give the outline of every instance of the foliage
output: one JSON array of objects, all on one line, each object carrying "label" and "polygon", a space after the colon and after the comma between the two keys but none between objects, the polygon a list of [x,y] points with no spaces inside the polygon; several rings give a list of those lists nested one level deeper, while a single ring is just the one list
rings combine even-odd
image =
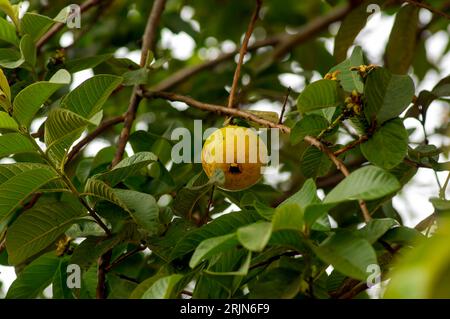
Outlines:
[{"label": "foliage", "polygon": [[[431,145],[428,139],[413,141],[403,122],[412,117],[425,128],[427,111],[436,100],[447,103],[450,95],[450,77],[444,78],[431,90],[417,90],[427,71],[436,68],[427,56],[423,42],[430,35],[447,29],[448,21],[439,17],[422,27],[419,23],[419,9],[411,4],[403,6],[382,1],[289,1],[266,0],[254,33],[255,47],[250,46],[251,59],[242,66],[245,77],[237,98],[242,110],[260,100],[283,102],[286,89],[279,81],[280,73],[295,73],[305,79],[305,86],[289,98],[297,103],[286,114],[280,139],[280,169],[290,177],[288,181],[277,183],[267,178],[249,189],[233,192],[216,189],[219,177],[206,178],[199,163],[175,163],[171,157],[173,128],[184,127],[195,136],[193,120],[202,119],[203,129],[224,124],[224,114],[208,113],[193,102],[185,110],[158,91],[173,91],[213,105],[225,105],[235,66],[233,55],[219,56],[219,62],[196,69],[209,54],[211,60],[228,43],[237,44],[245,32],[254,6],[253,1],[167,1],[157,28],[155,52],[142,52],[147,59],[143,66],[114,54],[120,49],[137,50],[154,1],[102,1],[82,14],[82,28],[70,30],[76,42],[62,50],[59,42],[64,32],[50,33],[70,1],[52,1],[52,6],[44,6],[41,1],[31,1],[27,12],[20,19],[15,1],[0,1],[0,265],[15,267],[17,278],[6,293],[6,298],[39,298],[51,283],[53,298],[210,298],[316,298],[367,297],[365,289],[372,265],[380,266],[382,280],[391,279],[385,297],[400,298],[449,297],[450,259],[448,247],[450,203],[446,196],[448,178],[431,201],[435,211],[415,228],[407,227],[391,203],[419,170],[449,171],[448,148]],[[385,51],[385,66],[371,64],[362,48],[352,44],[370,15],[366,10],[368,3],[379,3],[386,14],[397,16]],[[193,54],[185,60],[163,45],[162,34],[168,31],[190,35],[196,45]],[[271,113],[251,112],[257,123],[236,116],[226,120],[245,126],[277,126]],[[334,21],[341,21],[332,56],[319,37],[332,38],[327,27]],[[81,287],[68,288],[68,266],[74,264],[81,266]],[[71,86],[78,71],[92,70],[94,75],[76,87]],[[285,33],[286,26],[311,33],[299,38]],[[135,98],[137,114],[125,113],[131,95]],[[88,142],[98,146],[94,155],[82,151]],[[442,137],[448,134],[448,124],[432,134]],[[193,145],[192,158],[198,157],[201,149]],[[131,131],[121,130],[123,121],[131,125]],[[212,2],[222,7],[211,15]],[[125,156],[116,156],[127,143]],[[96,143],[100,135],[107,145]],[[274,49],[255,50],[257,45]],[[275,41],[260,45],[272,36]]]}]

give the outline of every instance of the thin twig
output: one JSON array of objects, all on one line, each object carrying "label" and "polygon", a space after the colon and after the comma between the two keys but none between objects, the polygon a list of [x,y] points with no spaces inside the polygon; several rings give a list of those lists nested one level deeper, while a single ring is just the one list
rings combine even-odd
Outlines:
[{"label": "thin twig", "polygon": [[[36,46],[37,51],[39,51],[43,45],[49,41],[53,36],[61,30],[63,29],[66,24],[58,22],[54,25],[37,41]],[[80,13],[82,13],[90,9],[95,6],[96,6],[105,1],[106,0],[88,0],[81,4],[80,7]]]},{"label": "thin twig", "polygon": [[359,139],[354,141],[350,143],[338,150],[333,153],[335,154],[333,155],[338,156],[350,150],[364,142],[367,141],[368,137],[366,136],[361,136]]},{"label": "thin twig", "polygon": [[426,9],[431,12],[435,14],[450,20],[450,15],[435,8],[423,2],[421,2],[413,0],[402,0],[402,2],[406,2],[418,7]]},{"label": "thin twig", "polygon": [[67,157],[67,163],[71,162],[79,153],[85,146],[96,138],[108,129],[113,126],[124,121],[124,115],[114,117],[103,121],[99,126],[80,141],[72,148]]},{"label": "thin twig", "polygon": [[262,0],[256,0],[256,6],[252,16],[247,30],[245,34],[244,38],[239,54],[239,58],[237,66],[234,75],[232,85],[230,92],[228,103],[228,107],[231,108],[235,107],[234,102],[236,92],[238,85],[238,83],[240,76],[241,69],[245,55],[246,55],[249,41],[254,29],[255,24],[258,18],[262,3]]},{"label": "thin twig", "polygon": [[144,245],[139,245],[139,246],[132,250],[128,252],[127,252],[120,256],[113,262],[104,269],[108,272],[113,268],[123,262],[123,261],[139,252],[140,252],[146,249],[148,247]]},{"label": "thin twig", "polygon": [[[140,90],[140,86],[136,85],[133,90],[125,116],[124,125],[119,138],[115,155],[111,164],[111,168],[119,163],[123,157],[125,150],[131,131],[132,126],[136,117],[136,113],[141,99]],[[166,0],[155,0],[152,7],[147,23],[143,38],[140,66],[144,68],[149,51],[154,45],[153,43],[156,37],[156,32],[160,18],[165,6]]]},{"label": "thin twig", "polygon": [[291,87],[288,87],[287,91],[283,104],[281,112],[279,119],[278,124],[282,124],[283,122],[283,118],[287,104],[288,100],[289,100],[289,96],[291,92]]}]

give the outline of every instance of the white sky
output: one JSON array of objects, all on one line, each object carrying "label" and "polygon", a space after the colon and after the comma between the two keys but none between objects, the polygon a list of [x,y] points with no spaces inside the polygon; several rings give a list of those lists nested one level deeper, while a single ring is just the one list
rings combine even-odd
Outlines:
[{"label": "white sky", "polygon": [[[402,216],[407,226],[414,226],[421,220],[433,212],[433,208],[429,201],[429,197],[438,195],[438,188],[433,171],[421,168],[414,178],[394,200],[394,206]],[[384,50],[395,18],[376,13],[371,18],[366,26],[356,39],[355,44],[360,45],[373,63],[381,63]],[[440,73],[430,71],[420,86],[416,88],[416,92],[423,89],[430,89],[442,78],[450,74],[450,54],[447,54],[440,62],[438,59],[448,43],[448,33],[443,31],[436,34],[426,41],[428,57],[439,65]],[[179,34],[174,34],[167,29],[163,29],[161,45],[171,50],[174,57],[178,59],[186,59],[191,56],[195,48],[195,42],[190,36],[183,32]],[[448,105],[438,102],[434,102],[428,111],[427,132],[432,132],[435,127],[441,126],[445,114],[448,110]],[[291,86],[294,90],[299,91],[304,87],[304,78],[292,73],[280,75],[280,82],[285,86]],[[3,283],[3,294],[14,280],[15,276],[13,267],[6,267],[0,266],[0,279]],[[251,109],[280,111],[280,103],[272,103],[267,100],[262,100],[251,107]],[[130,51],[126,48],[120,48],[116,53],[116,57],[127,57],[138,63],[140,58],[140,51]],[[85,80],[93,75],[92,69],[75,73],[72,88],[77,86]],[[99,140],[89,145],[86,150],[86,154],[92,156],[101,148],[110,145],[105,140]],[[276,183],[288,179],[290,174],[280,174],[275,168],[270,175],[270,183]],[[202,50],[202,56],[211,58],[219,53],[219,49],[211,47]],[[72,32],[66,32],[61,39],[61,46],[69,46],[73,40]],[[443,139],[432,137],[429,141],[438,146],[449,144],[450,138]],[[421,22],[426,22],[431,18],[431,14],[425,10],[421,10],[420,16]],[[223,51],[235,48],[235,44],[230,41],[226,41],[220,45]],[[417,129],[413,136],[414,141],[419,141],[423,139],[422,129]],[[407,128],[415,127],[419,128],[417,121],[411,119],[404,122]],[[183,18],[187,20],[192,16],[192,9],[187,8],[182,11]],[[324,39],[327,48],[331,53],[333,49],[333,39]],[[446,176],[446,171],[438,174],[442,184]],[[329,27],[332,32],[337,32],[339,24],[335,24]],[[191,21],[194,26],[198,27],[195,21]],[[178,105],[181,109],[186,106]],[[320,78],[318,73],[315,78]],[[144,127],[147,123],[141,123]],[[215,39],[211,39],[211,44]]]}]

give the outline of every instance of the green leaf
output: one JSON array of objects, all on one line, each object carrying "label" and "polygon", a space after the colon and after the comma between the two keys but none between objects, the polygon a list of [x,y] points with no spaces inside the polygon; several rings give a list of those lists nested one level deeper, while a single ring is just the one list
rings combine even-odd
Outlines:
[{"label": "green leaf", "polygon": [[311,246],[315,254],[326,263],[330,264],[339,272],[349,277],[361,280],[365,280],[370,273],[367,272],[367,267],[373,264],[377,265],[377,258],[374,250],[368,241],[348,232],[339,232],[332,235],[328,238],[319,246]]},{"label": "green leaf", "polygon": [[82,241],[80,245],[75,249],[70,259],[70,263],[79,265],[82,270],[88,270],[92,265],[97,263],[99,257],[104,254],[118,244],[121,240],[120,236],[114,236],[109,238],[101,237],[89,237]]},{"label": "green leaf", "polygon": [[21,20],[21,28],[23,33],[31,36],[33,40],[37,40],[43,36],[44,34],[55,22],[51,19],[45,16],[34,13],[26,12]]},{"label": "green leaf", "polygon": [[292,195],[280,204],[279,207],[283,205],[292,204],[296,204],[301,207],[305,208],[311,204],[316,203],[320,203],[320,200],[317,195],[317,189],[313,179],[309,179],[304,182],[302,187],[299,191]]},{"label": "green leaf", "polygon": [[374,166],[367,166],[358,169],[349,175],[327,194],[324,200],[324,203],[337,203],[352,200],[370,200],[380,198],[389,194],[393,193],[398,190],[401,186],[397,179],[394,176],[382,169]]},{"label": "green leaf", "polygon": [[65,162],[66,156],[71,146],[76,139],[79,138],[82,133],[89,123],[86,119],[66,109],[56,108],[49,113],[45,126],[44,138],[47,146],[46,152],[55,163],[60,164],[61,168]]},{"label": "green leaf", "polygon": [[208,224],[187,234],[181,238],[179,240],[171,254],[171,260],[176,259],[190,253],[192,251],[204,240],[212,237],[221,236],[235,232],[238,228],[255,222],[262,219],[255,211],[239,211],[235,212],[229,213],[219,217]]},{"label": "green leaf", "polygon": [[302,141],[303,141],[304,137],[308,135],[312,136],[316,136],[329,127],[329,122],[323,116],[316,114],[310,114],[304,116],[301,120],[297,122],[291,131],[290,138],[290,143],[293,145],[297,144]]},{"label": "green leaf", "polygon": [[19,133],[7,133],[9,134],[4,134],[0,136],[0,157],[5,157],[14,154],[31,152],[35,152],[35,148],[28,138],[23,135]]},{"label": "green leaf", "polygon": [[8,113],[0,111],[0,131],[5,131],[9,132],[14,131],[18,131],[18,126],[16,122],[14,120]]},{"label": "green leaf", "polygon": [[61,102],[61,106],[87,119],[89,119],[99,112],[106,101],[111,94],[122,81],[121,77],[110,75],[97,75],[85,81],[67,95],[65,97]]},{"label": "green leaf", "polygon": [[149,152],[139,152],[128,158],[124,159],[120,162],[111,170],[105,173],[96,176],[96,178],[101,180],[113,187],[130,176],[136,175],[140,170],[148,165],[153,162],[157,161],[157,157],[153,153]]},{"label": "green leaf", "polygon": [[75,59],[73,59],[65,63],[65,68],[71,73],[75,73],[83,70],[88,69],[94,68],[100,64],[108,60],[112,57],[113,57],[113,54],[103,54],[101,55],[91,56]]},{"label": "green leaf", "polygon": [[143,294],[142,299],[167,299],[174,298],[174,290],[178,283],[183,277],[183,275],[176,274],[174,275],[167,276],[157,280],[147,291]]},{"label": "green leaf", "polygon": [[377,2],[373,0],[364,1],[364,2],[352,10],[343,20],[335,37],[334,44],[334,56],[337,62],[340,62],[346,59],[348,50],[353,44],[355,39],[359,33],[365,26],[369,16],[372,14],[369,10],[369,13],[367,9],[368,4]]},{"label": "green leaf", "polygon": [[18,51],[14,49],[8,48],[0,48],[0,66],[5,68],[12,69],[16,68],[22,65],[24,61],[22,54]]},{"label": "green leaf", "polygon": [[397,13],[396,17],[386,48],[385,59],[387,68],[394,74],[406,74],[414,58],[417,38],[417,32],[419,25],[419,12],[420,8],[414,5],[407,5],[402,7],[401,7]]},{"label": "green leaf", "polygon": [[224,176],[223,172],[216,170],[215,174],[208,180],[206,173],[202,172],[192,178],[186,186],[179,190],[177,195],[174,200],[172,207],[175,213],[181,216],[189,216],[198,200],[212,189],[213,186],[218,183],[222,183]]},{"label": "green leaf", "polygon": [[293,229],[291,230],[303,231],[304,225],[304,211],[298,204],[294,203],[286,203],[286,204],[279,206],[276,210],[274,215],[272,219],[272,228],[273,232],[280,230]]},{"label": "green leaf", "polygon": [[36,62],[36,47],[31,37],[32,36],[25,34],[21,39],[20,43],[20,47],[21,53],[25,61],[29,66],[34,67]]},{"label": "green leaf", "polygon": [[364,64],[364,60],[362,48],[358,46],[354,48],[354,49],[350,57],[331,69],[330,69],[329,73],[339,71],[337,78],[339,82],[343,89],[347,92],[351,92],[355,90],[360,93],[362,93],[364,89],[364,84],[360,76],[356,71],[352,71],[351,68],[357,66]]},{"label": "green leaf", "polygon": [[60,265],[61,259],[56,256],[54,252],[51,252],[39,257],[30,264],[26,266],[9,288],[6,298],[11,299],[31,299],[35,298],[51,283],[56,272]]},{"label": "green leaf", "polygon": [[246,248],[251,251],[259,252],[263,250],[267,244],[271,236],[272,230],[272,224],[269,222],[265,222],[262,221],[239,228],[237,231],[237,238],[242,245]]},{"label": "green leaf", "polygon": [[358,235],[364,238],[371,244],[373,244],[381,237],[390,229],[394,226],[399,224],[397,221],[391,218],[384,218],[382,219],[373,219],[369,221],[366,225],[357,232]]},{"label": "green leaf", "polygon": [[28,210],[18,218],[8,230],[6,241],[10,264],[15,265],[19,264],[40,252],[56,241],[85,211],[79,206],[75,207],[67,203],[58,201],[38,205]]},{"label": "green leaf", "polygon": [[69,264],[68,262],[68,258],[63,258],[54,276],[52,284],[52,294],[53,292],[52,299],[74,299],[71,289],[67,285],[67,268]]},{"label": "green leaf", "polygon": [[[20,91],[15,98],[13,104],[13,113],[18,122],[28,128],[35,114],[46,101],[59,89],[70,82],[70,76],[66,70],[59,70],[51,80],[34,83]],[[61,83],[60,81],[63,77],[66,81]]]},{"label": "green leaf", "polygon": [[16,34],[16,31],[14,25],[2,18],[0,18],[0,40],[2,40],[9,43],[17,46],[19,44],[19,40]]},{"label": "green leaf", "polygon": [[368,120],[371,121],[375,119],[379,125],[400,115],[408,106],[412,101],[414,94],[414,84],[411,78],[406,75],[392,75],[387,69],[381,68],[377,68],[368,74],[365,87],[364,93],[366,97],[366,104],[364,108],[364,112]]},{"label": "green leaf", "polygon": [[314,146],[308,146],[302,155],[300,166],[301,171],[304,176],[308,178],[312,177],[313,178],[326,175],[330,170],[332,166],[332,163],[328,156]]},{"label": "green leaf", "polygon": [[360,146],[361,151],[365,158],[377,166],[387,169],[393,168],[402,162],[406,156],[408,151],[408,134],[401,119],[395,119],[384,123],[367,141]]},{"label": "green leaf", "polygon": [[8,15],[14,23],[18,29],[19,30],[20,30],[19,19],[19,9],[17,5],[11,5],[9,0],[0,0],[0,10],[7,14]]},{"label": "green leaf", "polygon": [[4,222],[14,211],[18,207],[21,205],[26,198],[50,181],[57,178],[56,173],[48,169],[38,168],[36,169],[31,169],[20,173],[3,182],[0,186],[0,223]]},{"label": "green leaf", "polygon": [[157,233],[159,225],[159,208],[154,197],[149,194],[147,194],[131,190],[115,189],[114,193],[127,208],[131,216],[136,222],[139,225],[146,230],[152,235]]},{"label": "green leaf", "polygon": [[332,107],[335,107],[339,105],[343,102],[343,94],[341,90],[337,81],[327,80],[323,79],[312,83],[307,86],[298,97],[297,104],[298,110],[302,113],[310,112],[315,110]]},{"label": "green leaf", "polygon": [[237,238],[236,233],[231,233],[233,234],[229,234],[221,236],[209,238],[202,241],[195,250],[190,260],[189,265],[191,268],[195,268],[200,262],[214,255],[232,248],[236,246],[239,242]]},{"label": "green leaf", "polygon": [[128,207],[125,204],[115,192],[116,191],[104,182],[93,178],[89,178],[86,183],[83,195],[95,197],[100,199],[105,200],[117,205],[122,208],[128,211]]}]

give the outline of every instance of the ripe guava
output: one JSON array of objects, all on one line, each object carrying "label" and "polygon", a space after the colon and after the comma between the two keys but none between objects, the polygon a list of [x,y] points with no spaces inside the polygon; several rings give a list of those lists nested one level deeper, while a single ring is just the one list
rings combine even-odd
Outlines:
[{"label": "ripe guava", "polygon": [[204,144],[201,155],[203,168],[208,177],[212,176],[216,170],[221,170],[224,174],[225,179],[224,184],[217,186],[220,188],[231,191],[238,191],[249,187],[255,184],[260,180],[262,175],[261,171],[264,165],[267,164],[267,147],[263,141],[258,135],[254,129],[238,126],[230,125],[217,130],[207,138]]}]

